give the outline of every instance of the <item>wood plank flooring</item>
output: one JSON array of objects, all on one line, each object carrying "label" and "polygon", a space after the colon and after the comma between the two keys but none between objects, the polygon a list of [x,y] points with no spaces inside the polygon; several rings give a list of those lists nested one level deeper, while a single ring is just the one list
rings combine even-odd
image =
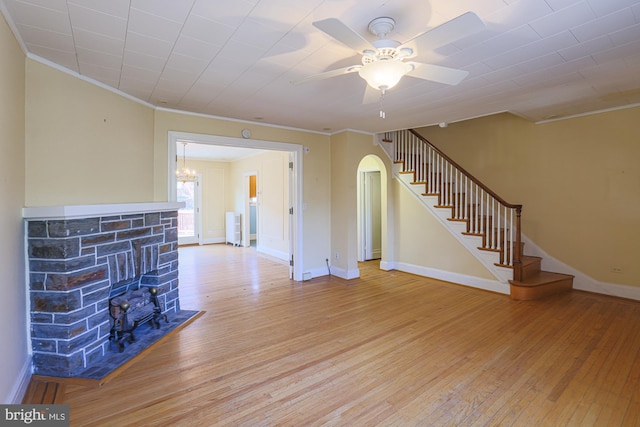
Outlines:
[{"label": "wood plank flooring", "polygon": [[256,254],[255,250],[221,245],[180,248],[180,301],[184,309],[207,310],[203,316],[153,349],[101,388],[67,385],[63,402],[70,405],[71,426],[131,425],[202,426],[369,426],[373,425],[414,426],[640,426],[640,303],[575,291],[539,301],[515,301],[506,296],[394,271],[380,271],[374,261],[360,264],[361,278],[349,281],[327,276],[299,284],[287,279],[288,266]]}]

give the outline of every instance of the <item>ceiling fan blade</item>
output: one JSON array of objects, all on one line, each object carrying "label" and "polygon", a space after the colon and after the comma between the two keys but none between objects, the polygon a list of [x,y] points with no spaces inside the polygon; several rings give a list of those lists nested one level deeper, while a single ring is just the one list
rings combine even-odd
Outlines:
[{"label": "ceiling fan blade", "polygon": [[467,71],[456,69],[430,64],[415,62],[409,62],[415,68],[406,75],[445,84],[452,85],[457,85],[470,73]]},{"label": "ceiling fan blade", "polygon": [[378,90],[372,87],[368,84],[365,84],[366,88],[364,94],[362,104],[366,105],[367,104],[371,104],[379,101],[381,97],[381,92]]},{"label": "ceiling fan blade", "polygon": [[316,74],[308,76],[302,79],[296,81],[292,81],[291,84],[297,85],[329,78],[345,74],[356,72],[361,68],[361,65],[352,65],[354,66],[349,66]]},{"label": "ceiling fan blade", "polygon": [[355,31],[339,20],[335,18],[329,18],[320,21],[312,22],[314,26],[327,34],[348,47],[360,53],[361,53],[365,50],[375,49],[372,44]]},{"label": "ceiling fan blade", "polygon": [[468,12],[457,17],[421,34],[401,45],[398,49],[407,48],[411,49],[416,53],[425,52],[474,34],[486,28],[483,22],[474,12]]}]

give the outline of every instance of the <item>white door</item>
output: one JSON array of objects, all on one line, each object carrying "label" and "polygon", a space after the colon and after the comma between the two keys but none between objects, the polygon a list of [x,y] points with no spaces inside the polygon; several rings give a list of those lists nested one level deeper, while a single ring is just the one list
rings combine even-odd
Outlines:
[{"label": "white door", "polygon": [[382,255],[381,222],[381,192],[380,171],[363,172],[363,221],[365,260],[381,259]]},{"label": "white door", "polygon": [[200,199],[199,195],[200,181],[198,177],[196,180],[183,182],[179,180],[176,184],[177,196],[176,201],[185,203],[185,207],[178,210],[178,241],[179,245],[192,244],[198,244],[200,233]]},{"label": "white door", "polygon": [[288,178],[289,186],[288,199],[289,213],[288,217],[289,221],[289,256],[290,260],[289,273],[289,280],[294,278],[294,238],[294,193],[295,183],[294,162],[295,156],[293,152],[289,152]]}]

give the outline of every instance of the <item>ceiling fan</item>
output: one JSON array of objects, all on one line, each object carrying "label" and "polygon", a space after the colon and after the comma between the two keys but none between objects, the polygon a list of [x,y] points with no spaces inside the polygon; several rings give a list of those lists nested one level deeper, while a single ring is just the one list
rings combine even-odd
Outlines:
[{"label": "ceiling fan", "polygon": [[349,66],[309,76],[292,83],[300,84],[350,73],[357,72],[368,83],[364,103],[373,102],[379,95],[379,91],[383,94],[396,85],[404,75],[455,86],[468,75],[467,71],[408,60],[424,52],[473,34],[485,28],[481,19],[474,12],[467,12],[449,21],[423,33],[404,43],[385,38],[395,27],[395,21],[389,17],[379,17],[371,21],[368,26],[369,32],[376,36],[377,40],[370,42],[338,19],[331,18],[313,22],[314,26],[348,47],[362,54],[362,64]]}]

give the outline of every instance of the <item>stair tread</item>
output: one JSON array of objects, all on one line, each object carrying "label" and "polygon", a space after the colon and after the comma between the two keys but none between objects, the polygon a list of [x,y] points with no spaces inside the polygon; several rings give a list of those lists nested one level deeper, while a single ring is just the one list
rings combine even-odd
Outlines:
[{"label": "stair tread", "polygon": [[524,281],[519,281],[511,280],[509,281],[511,284],[516,286],[531,287],[539,286],[560,281],[570,279],[574,277],[573,275],[545,271],[541,271],[525,279]]}]

